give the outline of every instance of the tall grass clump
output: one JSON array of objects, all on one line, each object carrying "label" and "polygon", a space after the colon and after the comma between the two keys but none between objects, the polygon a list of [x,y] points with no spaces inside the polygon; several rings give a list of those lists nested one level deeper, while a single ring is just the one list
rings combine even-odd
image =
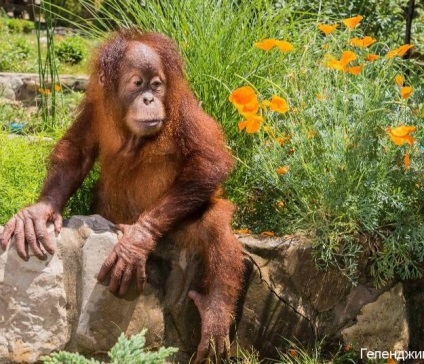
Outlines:
[{"label": "tall grass clump", "polygon": [[[54,34],[56,20],[53,14],[51,5],[48,1],[41,0],[38,8],[33,5],[33,11],[38,13],[38,22],[36,22],[35,31],[37,42],[37,58],[39,81],[40,86],[39,91],[41,98],[39,105],[44,126],[46,130],[51,130],[57,127],[58,122],[57,117],[58,102],[61,102],[59,93],[61,90],[58,69],[59,64],[56,57]],[[42,41],[43,33],[41,27],[41,19],[44,19],[46,28],[45,33],[45,51],[43,48]]]},{"label": "tall grass clump", "polygon": [[89,1],[80,0],[93,17],[89,22],[79,21],[77,25],[91,35],[102,37],[108,29],[138,25],[143,30],[161,31],[176,40],[186,61],[187,75],[205,110],[222,123],[226,131],[229,145],[238,159],[238,166],[227,186],[228,194],[239,206],[235,224],[254,232],[269,231],[279,234],[303,232],[313,239],[317,259],[323,266],[336,265],[350,278],[356,278],[360,261],[367,260],[377,282],[381,283],[396,276],[405,279],[421,276],[424,258],[423,167],[422,141],[423,90],[409,62],[400,58],[408,49],[397,44],[388,44],[385,39],[366,38],[361,28],[361,18],[333,20],[334,28],[322,27],[319,20],[304,20],[288,6],[277,9],[270,1],[260,0],[242,2],[231,0],[202,1],[186,0],[170,3],[149,0],[143,7],[136,1],[103,0],[101,9],[94,8]]}]

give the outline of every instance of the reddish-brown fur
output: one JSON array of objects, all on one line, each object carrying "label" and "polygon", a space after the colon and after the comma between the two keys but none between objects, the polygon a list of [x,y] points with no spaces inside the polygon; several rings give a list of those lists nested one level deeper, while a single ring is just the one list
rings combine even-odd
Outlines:
[{"label": "reddish-brown fur", "polygon": [[[229,176],[234,160],[225,145],[222,131],[216,121],[201,109],[184,76],[182,62],[175,44],[169,38],[157,33],[141,33],[135,30],[124,30],[116,33],[100,47],[93,63],[93,68],[87,92],[76,120],[63,138],[59,141],[51,155],[49,171],[39,201],[52,207],[47,210],[43,204],[36,210],[37,205],[25,215],[25,209],[21,214],[26,222],[26,216],[42,211],[48,220],[54,221],[72,194],[81,183],[98,158],[102,170],[95,200],[95,211],[115,223],[127,225],[124,231],[130,231],[132,226],[139,224],[141,233],[128,236],[143,237],[145,232],[151,240],[141,243],[137,253],[133,252],[129,243],[125,243],[130,249],[116,254],[124,256],[122,268],[114,268],[116,255],[105,263],[101,277],[110,270],[118,282],[127,280],[125,269],[130,265],[129,277],[135,272],[131,263],[132,255],[138,254],[144,262],[155,241],[162,236],[170,235],[181,244],[201,252],[205,267],[205,275],[202,293],[192,291],[188,294],[194,301],[202,316],[202,336],[195,362],[211,356],[212,349],[218,357],[228,352],[228,332],[236,300],[241,286],[242,264],[241,248],[231,231],[230,222],[233,211],[232,203],[220,198],[220,184]],[[132,134],[122,121],[125,111],[117,100],[116,88],[120,78],[126,71],[121,62],[133,42],[140,42],[150,47],[160,58],[167,82],[165,104],[166,118],[162,131],[151,137],[140,137]],[[15,222],[9,222],[7,226],[10,234],[2,236],[2,244],[6,245],[20,216],[18,212]],[[22,242],[18,251],[25,258]],[[210,348],[210,337],[217,347]],[[37,236],[44,238],[44,233],[35,231]],[[139,277],[143,282],[144,276],[141,272]]]}]

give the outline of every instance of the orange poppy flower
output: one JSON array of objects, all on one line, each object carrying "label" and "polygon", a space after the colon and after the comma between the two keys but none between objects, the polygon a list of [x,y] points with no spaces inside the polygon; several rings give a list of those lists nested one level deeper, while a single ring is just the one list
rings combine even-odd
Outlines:
[{"label": "orange poppy flower", "polygon": [[353,66],[355,67],[351,67],[348,69],[349,73],[353,74],[354,75],[358,75],[361,71],[363,67],[364,66]]},{"label": "orange poppy flower", "polygon": [[242,115],[247,114],[255,114],[259,109],[259,103],[255,91],[249,86],[244,86],[237,89],[232,92],[229,97],[229,101],[233,104]]},{"label": "orange poppy flower", "polygon": [[265,51],[269,51],[273,48],[275,47],[279,48],[280,51],[285,52],[289,52],[293,50],[294,46],[289,42],[282,40],[270,39],[266,39],[260,42],[254,43],[254,46]]},{"label": "orange poppy flower", "polygon": [[410,157],[408,151],[405,151],[404,160],[404,167],[405,169],[409,169],[410,167]]},{"label": "orange poppy flower", "polygon": [[279,167],[276,171],[277,174],[279,175],[283,174],[287,174],[289,171],[290,167],[286,165],[286,166]]},{"label": "orange poppy flower", "polygon": [[246,132],[250,134],[257,132],[260,128],[261,123],[264,120],[262,116],[254,114],[249,114],[251,115],[245,115],[247,119],[243,121],[238,124],[239,131],[246,129]]},{"label": "orange poppy flower", "polygon": [[369,36],[366,36],[362,39],[355,37],[350,40],[350,44],[353,46],[362,48],[366,48],[377,41],[373,38]]},{"label": "orange poppy flower", "polygon": [[60,92],[61,88],[61,86],[57,84],[54,86],[54,88],[56,92]]},{"label": "orange poppy flower", "polygon": [[413,145],[415,139],[411,136],[409,134],[415,131],[417,127],[413,126],[408,126],[402,125],[397,127],[393,128],[390,127],[386,129],[386,131],[389,135],[391,139],[396,145],[400,146],[406,143],[410,144],[408,145]]},{"label": "orange poppy flower", "polygon": [[357,55],[354,52],[350,51],[344,51],[340,60],[342,63],[342,64],[346,65],[351,62],[357,59]]},{"label": "orange poppy flower", "polygon": [[380,57],[379,55],[373,54],[369,54],[365,59],[366,61],[371,62],[372,62],[379,59]]},{"label": "orange poppy flower", "polygon": [[359,15],[354,17],[353,17],[342,20],[345,26],[351,30],[355,28],[361,21],[363,18],[363,16]]},{"label": "orange poppy flower", "polygon": [[395,83],[400,87],[402,87],[404,82],[404,77],[400,75],[396,75],[395,78]]},{"label": "orange poppy flower", "polygon": [[329,56],[327,59],[326,65],[329,69],[330,68],[338,70],[345,72],[343,64],[338,60],[334,57],[333,56]]},{"label": "orange poppy flower", "polygon": [[325,34],[326,36],[332,33],[339,25],[337,24],[331,25],[323,24],[319,24],[318,26],[319,30]]},{"label": "orange poppy flower", "polygon": [[260,49],[267,51],[271,50],[272,48],[276,46],[276,40],[274,39],[264,39],[264,40],[260,42],[254,43],[254,46]]},{"label": "orange poppy flower", "polygon": [[294,48],[294,47],[290,42],[282,40],[276,40],[275,43],[276,47],[281,51],[287,53],[287,52],[291,52]]},{"label": "orange poppy flower", "polygon": [[403,86],[405,87],[401,87],[400,92],[402,98],[404,99],[408,99],[411,95],[413,91],[413,88],[409,86]]},{"label": "orange poppy flower", "polygon": [[386,56],[387,59],[394,58],[392,57],[398,56],[402,57],[406,52],[414,46],[410,44],[406,44],[388,52]]},{"label": "orange poppy flower", "polygon": [[398,49],[398,55],[401,56],[405,55],[408,50],[414,47],[415,46],[408,44],[407,44],[400,46]]},{"label": "orange poppy flower", "polygon": [[273,95],[270,102],[268,99],[263,102],[263,105],[268,107],[272,110],[276,112],[278,112],[282,114],[286,113],[289,109],[289,107],[285,99],[282,98],[277,95]]},{"label": "orange poppy flower", "polygon": [[338,60],[332,56],[329,56],[326,63],[327,67],[345,72],[349,71],[348,70],[347,65],[351,62],[357,59],[357,55],[353,52],[351,51],[344,51],[342,55],[340,60]]}]

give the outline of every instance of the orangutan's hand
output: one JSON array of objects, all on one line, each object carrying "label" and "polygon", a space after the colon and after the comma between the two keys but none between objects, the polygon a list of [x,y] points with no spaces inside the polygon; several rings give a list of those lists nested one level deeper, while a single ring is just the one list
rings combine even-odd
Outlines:
[{"label": "orangutan's hand", "polygon": [[0,244],[2,249],[5,250],[12,236],[15,238],[15,243],[18,255],[24,260],[29,260],[28,250],[28,246],[30,247],[35,256],[43,260],[47,258],[44,250],[50,254],[54,254],[54,246],[51,241],[46,226],[47,222],[53,222],[56,233],[59,233],[62,226],[62,217],[60,213],[50,201],[41,201],[33,205],[22,209],[7,222],[0,237]]},{"label": "orangutan's hand", "polygon": [[146,278],[145,267],[148,256],[155,246],[155,241],[151,233],[140,223],[136,223],[132,225],[117,225],[117,228],[123,232],[123,236],[116,244],[99,271],[97,278],[100,283],[104,282],[109,273],[111,273],[111,279],[108,288],[112,293],[116,293],[120,296],[125,294],[129,286],[133,274],[136,274],[137,288],[140,292],[143,291],[144,285]]}]

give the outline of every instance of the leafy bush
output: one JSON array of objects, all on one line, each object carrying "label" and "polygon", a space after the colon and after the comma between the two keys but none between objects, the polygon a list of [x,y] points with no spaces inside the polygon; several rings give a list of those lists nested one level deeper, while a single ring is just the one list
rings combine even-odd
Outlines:
[{"label": "leafy bush", "polygon": [[[245,196],[241,201],[242,213],[239,218],[241,223],[258,231],[271,230],[281,233],[293,233],[299,230],[306,232],[314,239],[318,261],[325,265],[336,264],[348,277],[355,278],[359,260],[370,255],[371,271],[380,283],[396,276],[406,279],[422,276],[424,226],[423,153],[413,140],[421,140],[424,135],[421,129],[424,107],[422,100],[424,91],[413,72],[404,72],[410,64],[399,57],[408,47],[392,48],[391,53],[385,43],[366,38],[359,27],[348,28],[339,21],[337,30],[326,36],[314,25],[304,26],[284,39],[293,41],[294,51],[287,53],[277,50],[278,45],[268,52],[267,74],[264,78],[257,73],[243,83],[255,87],[248,99],[255,107],[256,119],[237,104],[238,94],[249,89],[238,89],[231,98],[245,120],[237,126],[247,132],[237,138],[239,143],[247,137],[248,150],[240,148],[239,158],[243,161]],[[263,48],[264,44],[260,43],[256,46]],[[266,52],[257,47],[257,52]]]},{"label": "leafy bush", "polygon": [[22,19],[7,19],[6,24],[8,29],[10,33],[24,33],[28,34],[32,32],[34,29],[34,23],[30,21]]},{"label": "leafy bush", "polygon": [[20,63],[28,59],[28,57],[31,51],[31,48],[28,42],[25,38],[17,38],[12,42],[6,39],[0,40],[0,71],[19,71],[22,69],[22,65]]},{"label": "leafy bush", "polygon": [[[143,349],[145,345],[145,336],[146,330],[144,330],[139,334],[135,335],[128,339],[122,333],[117,342],[109,352],[110,362],[112,364],[119,364],[123,363],[128,364],[161,364],[165,362],[168,357],[179,350],[175,348],[167,348],[161,347],[158,351],[152,352],[145,352]],[[104,364],[93,359],[89,360],[78,354],[65,352],[60,352],[51,355],[51,356],[42,358],[42,362],[45,364],[58,364],[62,363],[73,364]]]},{"label": "leafy bush", "polygon": [[81,37],[77,36],[71,36],[66,38],[60,43],[58,45],[56,49],[56,54],[60,62],[68,63],[73,65],[78,64],[83,61],[86,56],[86,46],[84,41]]},{"label": "leafy bush", "polygon": [[32,32],[35,28],[34,23],[31,21],[23,21],[22,30],[24,34],[31,34]]}]

